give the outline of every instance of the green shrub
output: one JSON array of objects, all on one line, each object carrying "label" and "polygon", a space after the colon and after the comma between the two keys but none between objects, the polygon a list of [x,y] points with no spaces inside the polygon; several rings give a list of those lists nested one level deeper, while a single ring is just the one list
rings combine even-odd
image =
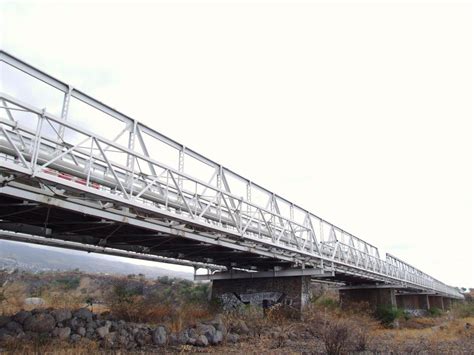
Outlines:
[{"label": "green shrub", "polygon": [[157,277],[157,279],[161,284],[166,285],[172,285],[174,280],[172,279],[174,278],[170,278],[167,276],[160,276],[162,277]]},{"label": "green shrub", "polygon": [[65,276],[58,278],[52,282],[53,285],[62,289],[66,291],[71,290],[77,289],[79,287],[80,283],[80,276],[76,275],[67,275],[69,276]]},{"label": "green shrub", "polygon": [[143,295],[143,285],[139,284],[128,284],[124,282],[120,282],[114,285],[113,290],[112,298],[118,301],[125,302],[131,302],[132,297]]},{"label": "green shrub", "polygon": [[191,285],[190,287],[184,287],[179,290],[180,295],[182,296],[185,302],[190,303],[207,303],[209,298],[210,290],[209,284],[202,283],[202,284]]},{"label": "green shrub", "polygon": [[387,326],[392,324],[395,320],[405,316],[405,312],[401,309],[391,306],[379,306],[376,310],[375,315],[378,320],[383,324]]},{"label": "green shrub", "polygon": [[433,307],[429,308],[428,312],[431,317],[438,317],[442,315],[442,310],[436,307]]}]

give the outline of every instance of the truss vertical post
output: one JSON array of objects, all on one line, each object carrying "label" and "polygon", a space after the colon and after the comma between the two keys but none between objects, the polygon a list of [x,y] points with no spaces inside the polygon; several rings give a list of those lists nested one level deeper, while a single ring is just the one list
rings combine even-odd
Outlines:
[{"label": "truss vertical post", "polygon": [[[185,146],[183,145],[179,151],[179,156],[178,169],[179,173],[184,173],[184,168],[185,150]],[[178,184],[181,189],[183,188],[183,178],[180,174],[178,177]]]},{"label": "truss vertical post", "polygon": [[[62,103],[61,118],[62,120],[66,121],[68,117],[70,101],[73,88],[71,85],[68,85],[68,91],[64,93],[63,104]],[[64,125],[60,125],[58,132],[58,142],[60,142],[64,141],[65,126]],[[59,144],[58,143],[57,148],[59,150],[63,147]]]},{"label": "truss vertical post", "polygon": [[222,208],[222,204],[221,206],[222,200],[223,178],[223,168],[220,164],[217,168],[216,183],[218,191],[217,192],[218,195],[217,200],[217,205],[219,218],[219,222],[221,222]]},{"label": "truss vertical post", "polygon": [[31,165],[32,176],[35,177],[36,173],[36,166],[39,153],[40,146],[41,140],[41,134],[43,122],[45,118],[45,113],[46,109],[43,109],[41,114],[39,115],[38,116],[38,121],[33,146]]},{"label": "truss vertical post", "polygon": [[[130,170],[130,175],[128,179],[128,184],[130,197],[132,197],[133,193],[134,171],[135,161],[135,157],[131,154],[127,154],[127,166]],[[135,145],[137,126],[137,122],[135,119],[129,132],[128,146],[129,150],[133,152],[135,149]]]},{"label": "truss vertical post", "polygon": [[252,199],[251,197],[252,183],[251,181],[247,181],[246,188],[246,199],[248,203],[247,204],[247,213],[250,214],[251,212],[251,208],[250,204]]}]

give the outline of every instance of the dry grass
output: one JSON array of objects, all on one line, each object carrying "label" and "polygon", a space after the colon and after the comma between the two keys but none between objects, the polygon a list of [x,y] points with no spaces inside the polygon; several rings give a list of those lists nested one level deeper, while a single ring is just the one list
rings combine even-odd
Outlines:
[{"label": "dry grass", "polygon": [[84,296],[77,295],[73,293],[68,293],[62,292],[55,291],[51,292],[43,292],[41,296],[46,302],[46,305],[49,307],[74,309],[79,308],[84,306]]},{"label": "dry grass", "polygon": [[47,354],[70,355],[85,355],[100,352],[99,344],[97,342],[84,339],[74,344],[67,342],[57,340],[43,339],[40,338],[36,341],[27,342],[21,341],[9,341],[3,344],[2,345],[2,354]]},{"label": "dry grass", "polygon": [[10,315],[14,314],[18,312],[24,308],[24,301],[27,297],[26,292],[26,285],[20,282],[16,282],[14,283],[10,283],[5,286],[1,288],[0,292],[2,296],[0,304],[0,314],[5,315]]}]

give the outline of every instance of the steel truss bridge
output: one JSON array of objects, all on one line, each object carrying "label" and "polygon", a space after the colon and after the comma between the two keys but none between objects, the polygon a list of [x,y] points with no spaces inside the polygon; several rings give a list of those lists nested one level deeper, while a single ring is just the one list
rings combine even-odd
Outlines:
[{"label": "steel truss bridge", "polygon": [[265,272],[278,270],[331,279],[348,285],[365,284],[389,285],[419,292],[429,292],[454,298],[463,298],[457,289],[446,285],[414,267],[389,254],[382,259],[376,247],[255,183],[53,77],[5,52],[0,51],[1,88],[0,99],[0,238],[124,256],[223,270],[240,269]]}]

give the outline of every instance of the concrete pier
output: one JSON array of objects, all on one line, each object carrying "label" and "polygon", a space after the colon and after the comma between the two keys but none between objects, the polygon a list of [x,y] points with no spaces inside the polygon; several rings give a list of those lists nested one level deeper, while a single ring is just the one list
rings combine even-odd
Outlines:
[{"label": "concrete pier", "polygon": [[364,302],[368,304],[370,308],[374,309],[374,310],[381,306],[397,307],[397,301],[394,288],[375,288],[352,288],[340,289],[339,292],[341,304],[341,307],[345,308],[350,307],[351,304],[355,304]]},{"label": "concrete pier", "polygon": [[430,308],[429,295],[427,294],[396,294],[397,304],[397,308],[412,309],[422,309],[427,310]]},{"label": "concrete pier", "polygon": [[443,310],[445,310],[444,301],[444,297],[434,295],[430,295],[429,298],[430,308],[437,308]]},{"label": "concrete pier", "polygon": [[242,304],[250,304],[266,308],[278,303],[288,306],[297,311],[301,311],[310,299],[310,288],[311,276],[291,276],[289,277],[275,277],[253,278],[227,279],[216,279],[212,281],[212,298],[220,301],[224,308],[229,308],[236,307]]}]

